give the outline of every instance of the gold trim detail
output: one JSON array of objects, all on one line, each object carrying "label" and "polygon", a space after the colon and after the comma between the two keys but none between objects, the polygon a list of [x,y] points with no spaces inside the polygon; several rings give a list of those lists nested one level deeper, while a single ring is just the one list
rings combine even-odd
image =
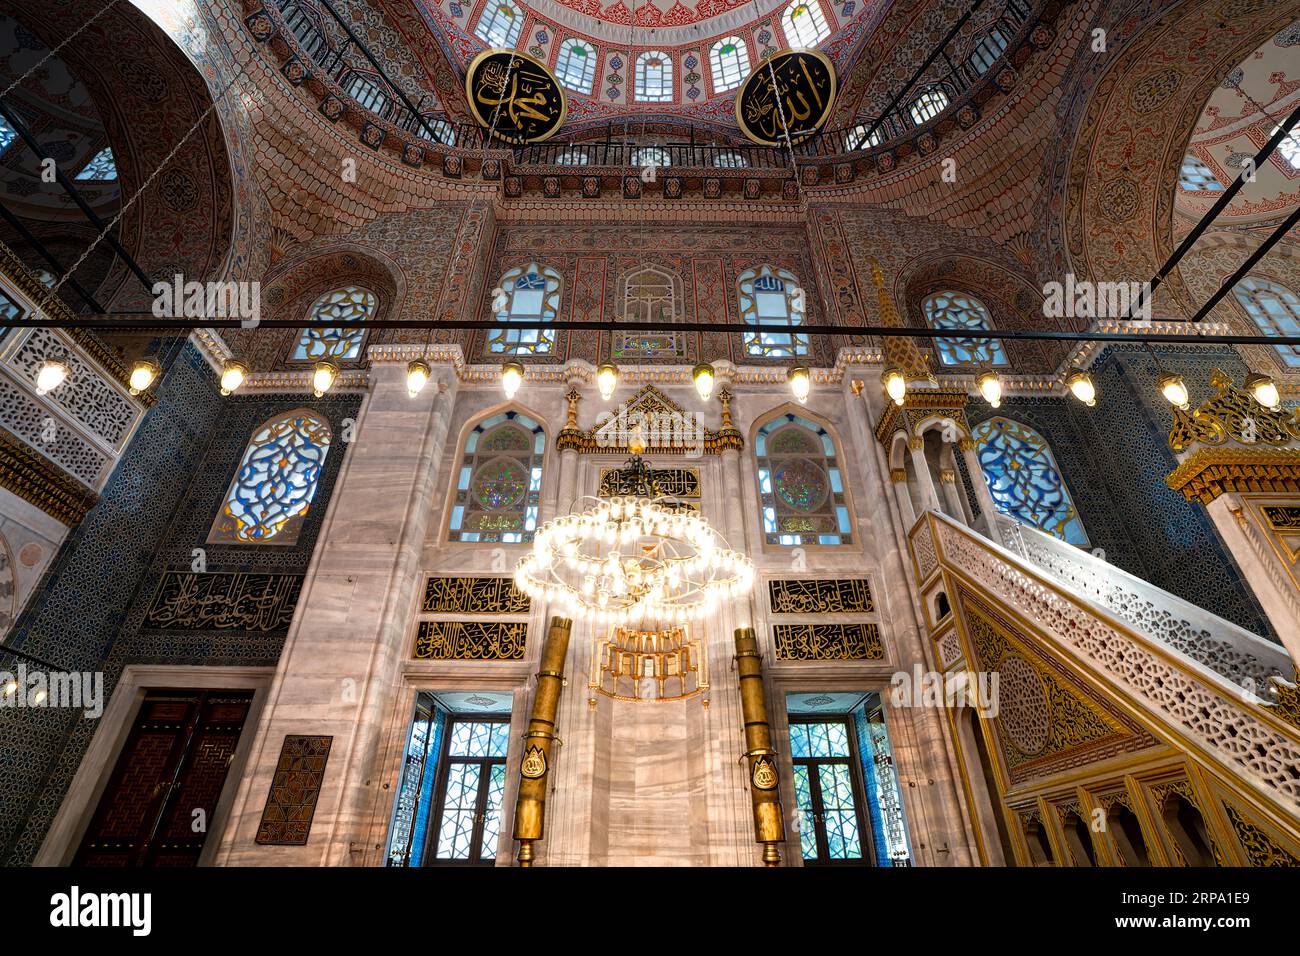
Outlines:
[{"label": "gold trim detail", "polygon": [[1225,801],[1223,805],[1236,836],[1251,866],[1258,867],[1300,867],[1300,859],[1276,842],[1266,831],[1249,820],[1232,804]]},{"label": "gold trim detail", "polygon": [[907,478],[907,473],[905,468],[895,468],[890,470],[890,478],[892,482],[899,483],[906,482]]},{"label": "gold trim detail", "polygon": [[793,661],[829,661],[884,660],[884,652],[880,630],[878,624],[869,622],[845,624],[774,624],[772,630],[777,659]]},{"label": "gold trim detail", "polygon": [[529,747],[521,764],[521,776],[528,779],[539,779],[545,776],[547,769],[546,755],[540,746],[534,744]]},{"label": "gold trim detail", "polygon": [[[466,100],[476,121],[503,142],[519,145],[542,142],[554,135],[563,125],[567,116],[567,101],[562,87],[545,63],[522,51],[499,48],[490,48],[477,54],[466,68],[465,81]],[[545,82],[526,89],[529,94],[526,98],[516,100],[515,95],[522,72],[515,60],[521,61],[540,71]],[[546,105],[545,92],[550,92],[559,99],[559,118],[538,112],[534,107]],[[531,118],[548,122],[539,134],[527,132],[532,126],[521,126],[517,116],[531,114]],[[498,94],[496,102],[480,99],[475,90],[476,85],[480,90],[487,88]],[[491,58],[511,57],[505,65],[487,63]],[[486,116],[480,110],[480,103],[493,106]],[[507,84],[511,86],[509,106],[505,106]],[[535,82],[538,78],[534,75],[529,78]],[[540,94],[542,98],[540,104],[536,98]]]},{"label": "gold trim detail", "polygon": [[[768,57],[749,75],[736,93],[733,109],[737,124],[746,137],[759,145],[780,146],[801,143],[824,124],[831,114],[837,91],[837,79],[834,64],[824,53],[808,48],[787,48]],[[801,122],[794,130],[785,118],[795,111],[791,94],[798,97],[806,116],[816,115],[811,124]],[[767,135],[753,127],[752,121],[772,119],[772,135]],[[813,78],[817,66],[810,69],[810,59],[825,72],[821,84]],[[775,96],[786,93],[785,103],[778,103]],[[773,90],[774,82],[780,82],[779,93]]]},{"label": "gold trim detail", "polygon": [[[660,469],[650,468],[649,475],[651,489],[655,495],[677,499],[691,499],[696,500],[701,498],[700,472],[698,468],[676,468]],[[619,481],[625,469],[617,468],[605,468],[600,471],[597,495],[601,497],[612,497],[628,493],[620,490]]]},{"label": "gold trim detail", "polygon": [[864,578],[845,579],[773,579],[768,582],[769,602],[772,613],[808,614],[813,613],[870,613],[875,610],[869,580]]},{"label": "gold trim detail", "polygon": [[1229,448],[1200,448],[1195,451],[1165,478],[1170,489],[1181,492],[1187,501],[1199,501],[1207,505],[1226,492],[1300,493],[1300,449],[1256,448],[1233,447]]},{"label": "gold trim detail", "polygon": [[[603,417],[594,428],[586,429],[565,427],[557,436],[556,449],[561,451],[573,448],[581,454],[630,454],[627,436],[614,427],[620,421],[631,423],[634,428],[640,422],[645,430],[646,447],[637,453],[682,455],[699,450],[689,442],[653,444],[666,435],[674,434],[673,422],[686,422],[692,414],[651,384],[645,386],[611,414]],[[735,429],[725,430],[720,431],[702,428],[704,453],[717,454],[726,449],[742,450],[744,446],[743,436]],[[576,402],[570,398],[571,417],[576,420]]]},{"label": "gold trim detail", "polygon": [[1300,506],[1266,505],[1261,510],[1271,529],[1277,531],[1300,531]]},{"label": "gold trim detail", "polygon": [[97,495],[6,431],[0,430],[0,485],[69,527],[75,527],[98,500]]},{"label": "gold trim detail", "polygon": [[412,657],[417,660],[449,660],[514,661],[523,659],[528,625],[522,622],[432,621],[419,622]]},{"label": "gold trim detail", "polygon": [[967,450],[962,443],[970,441],[969,428],[964,411],[969,398],[964,392],[932,389],[908,390],[904,398],[904,404],[900,406],[891,401],[887,403],[875,430],[876,439],[887,448],[891,445],[894,434],[901,430],[914,437],[915,428],[928,416],[937,412],[945,412],[957,426],[962,436],[958,441],[963,450]]},{"label": "gold trim detail", "polygon": [[1249,392],[1235,386],[1231,379],[1216,367],[1211,374],[1210,382],[1217,392],[1190,414],[1174,406],[1172,426],[1168,436],[1169,445],[1176,451],[1181,451],[1194,444],[1221,445],[1231,442],[1247,445],[1287,446],[1300,438],[1300,409],[1288,415],[1281,410],[1270,409],[1256,401]]},{"label": "gold trim detail", "polygon": [[426,586],[420,609],[421,613],[522,614],[530,612],[531,604],[529,596],[517,588],[511,577],[447,577],[431,576],[426,579]]},{"label": "gold trim detail", "polygon": [[1274,714],[1296,728],[1300,728],[1300,686],[1288,682],[1273,675],[1270,679],[1276,702],[1266,707]]}]

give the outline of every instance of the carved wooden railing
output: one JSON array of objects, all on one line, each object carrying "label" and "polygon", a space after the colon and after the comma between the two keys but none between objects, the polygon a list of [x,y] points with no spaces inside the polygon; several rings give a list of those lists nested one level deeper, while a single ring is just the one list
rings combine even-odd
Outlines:
[{"label": "carved wooden railing", "polygon": [[[1089,590],[1105,587],[1082,579],[1070,584],[1029,560],[941,514],[928,512],[919,519],[909,536],[922,588],[928,590],[941,570],[1024,619],[1045,640],[1114,695],[1154,720],[1184,749],[1293,812],[1300,808],[1300,719],[1296,712],[1294,686],[1277,685],[1286,702],[1272,707],[1267,684],[1257,694],[1222,675],[1174,644],[1129,622]],[[1191,605],[1146,584],[1141,599],[1152,603],[1152,611],[1139,615],[1148,624],[1166,614],[1172,620],[1188,615]],[[1201,610],[1195,620],[1213,635],[1222,637],[1241,630]],[[1252,652],[1265,653],[1265,649],[1251,645]],[[1051,563],[1045,551],[1038,558]]]}]

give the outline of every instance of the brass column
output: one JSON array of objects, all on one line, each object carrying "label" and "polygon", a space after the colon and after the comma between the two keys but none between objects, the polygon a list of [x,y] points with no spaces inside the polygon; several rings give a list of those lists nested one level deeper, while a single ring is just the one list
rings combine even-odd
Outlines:
[{"label": "brass column", "polygon": [[768,719],[764,683],[754,628],[736,628],[734,634],[747,753],[743,757],[748,760],[748,766],[756,841],[763,844],[762,858],[764,865],[774,867],[780,864],[778,844],[785,840],[784,819],[779,790],[779,779]]},{"label": "brass column", "polygon": [[513,837],[520,843],[518,858],[520,866],[531,867],[534,859],[533,842],[543,839],[545,802],[555,733],[555,720],[563,684],[563,673],[572,621],[555,615],[551,619],[537,678],[537,687],[525,741],[520,773],[521,777],[514,819]]}]

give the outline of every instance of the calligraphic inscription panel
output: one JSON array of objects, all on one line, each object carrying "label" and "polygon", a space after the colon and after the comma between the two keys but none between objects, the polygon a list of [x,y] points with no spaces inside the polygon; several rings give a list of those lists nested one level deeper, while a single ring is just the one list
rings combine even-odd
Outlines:
[{"label": "calligraphic inscription panel", "polygon": [[770,606],[773,613],[870,613],[875,610],[868,579],[779,579],[768,581],[768,587]]},{"label": "calligraphic inscription panel", "polygon": [[1263,507],[1263,512],[1272,529],[1282,531],[1300,531],[1300,507],[1292,506],[1285,506],[1272,505]]},{"label": "calligraphic inscription panel", "polygon": [[[675,468],[657,469],[651,468],[650,473],[650,485],[655,495],[677,499],[698,500],[701,496],[701,486],[699,468]],[[625,470],[618,468],[601,469],[598,496],[606,498],[632,493],[624,488],[623,476]]]},{"label": "calligraphic inscription panel", "polygon": [[431,621],[422,621],[418,626],[414,647],[413,657],[418,660],[513,661],[523,659],[528,625],[523,622]]},{"label": "calligraphic inscription panel", "polygon": [[783,51],[768,59],[751,73],[742,85],[735,100],[735,112],[738,124],[748,138],[761,145],[784,145],[788,141],[797,143],[813,134],[829,117],[836,95],[836,75],[832,62],[820,52],[809,49]]},{"label": "calligraphic inscription panel", "polygon": [[428,577],[420,613],[522,614],[530,612],[530,597],[515,586],[514,579],[507,577]]},{"label": "calligraphic inscription panel", "polygon": [[286,735],[256,837],[256,843],[264,845],[303,845],[307,843],[332,743],[332,736]]},{"label": "calligraphic inscription panel", "polygon": [[777,624],[772,626],[777,659],[795,661],[818,661],[883,660],[884,655],[879,626],[874,623],[854,623],[850,624]]},{"label": "calligraphic inscription panel", "polygon": [[554,134],[564,122],[568,107],[561,87],[544,63],[524,53],[500,49],[489,49],[478,54],[470,64],[466,76],[466,96],[475,119],[499,139],[517,145],[541,142]]},{"label": "calligraphic inscription panel", "polygon": [[228,630],[267,632],[287,630],[292,620],[303,582],[303,575],[264,573],[225,572],[195,573],[170,571],[165,573],[159,584],[142,625],[146,629],[187,631]]}]

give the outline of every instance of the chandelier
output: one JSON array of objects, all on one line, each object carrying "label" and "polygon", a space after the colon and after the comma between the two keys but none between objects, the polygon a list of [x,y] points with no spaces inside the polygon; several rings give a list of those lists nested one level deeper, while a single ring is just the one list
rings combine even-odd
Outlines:
[{"label": "chandelier", "polygon": [[607,626],[640,628],[679,625],[712,613],[723,599],[750,592],[755,572],[751,560],[730,548],[702,515],[686,509],[674,499],[654,496],[653,477],[644,460],[635,454],[618,473],[620,495],[605,498],[583,497],[577,503],[592,502],[591,506],[545,523],[535,534],[532,553],[523,558],[515,570],[515,582],[529,597],[566,609],[569,616]]}]

